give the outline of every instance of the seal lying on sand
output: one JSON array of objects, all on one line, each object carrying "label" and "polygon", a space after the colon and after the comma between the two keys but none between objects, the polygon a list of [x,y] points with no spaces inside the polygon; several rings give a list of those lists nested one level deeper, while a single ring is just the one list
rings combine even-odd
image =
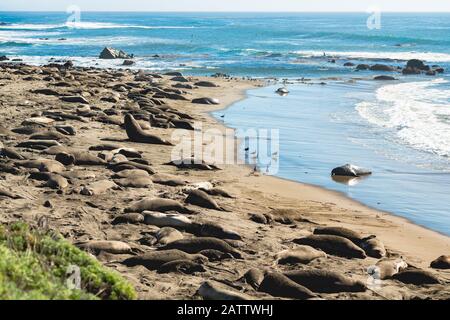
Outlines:
[{"label": "seal lying on sand", "polygon": [[42,186],[54,189],[59,189],[61,190],[67,188],[69,185],[67,179],[62,176],[58,174],[51,173],[45,172],[34,172],[30,174],[30,179],[32,179],[47,182]]},{"label": "seal lying on sand", "polygon": [[169,175],[165,174],[156,174],[152,176],[153,183],[169,186],[175,187],[178,186],[183,186],[187,184],[188,182],[179,178],[176,176]]},{"label": "seal lying on sand", "polygon": [[184,239],[173,242],[159,249],[162,250],[168,250],[175,249],[183,251],[189,253],[198,253],[203,250],[210,249],[218,250],[226,253],[230,253],[234,258],[241,259],[242,257],[241,253],[232,247],[226,242],[220,239],[214,238],[210,238],[206,237],[204,238],[200,238]]},{"label": "seal lying on sand", "polygon": [[125,161],[127,162],[113,163],[112,163],[108,165],[108,169],[112,170],[114,172],[119,172],[127,170],[135,170],[137,169],[146,171],[148,174],[152,175],[156,172],[149,165],[138,163],[134,161]]},{"label": "seal lying on sand", "polygon": [[127,244],[123,242],[117,241],[108,241],[91,241],[75,244],[79,247],[85,250],[91,251],[97,254],[101,251],[103,251],[114,254],[126,254],[131,252],[132,248]]},{"label": "seal lying on sand", "polygon": [[317,250],[309,246],[299,246],[292,250],[286,250],[281,252],[276,255],[277,260],[279,265],[292,264],[307,264],[313,260],[320,258],[326,258],[327,256],[323,251]]},{"label": "seal lying on sand", "polygon": [[207,258],[199,254],[189,254],[185,252],[178,250],[168,250],[166,251],[158,251],[150,252],[140,255],[126,259],[123,264],[130,267],[141,265],[145,267],[150,270],[155,270],[159,268],[163,265],[171,261],[186,260],[192,261],[200,263],[208,263]]},{"label": "seal lying on sand", "polygon": [[153,185],[153,181],[150,177],[140,176],[134,176],[136,177],[117,179],[113,181],[118,185],[122,187],[129,188],[147,188],[152,186]]},{"label": "seal lying on sand", "polygon": [[164,227],[159,230],[158,231],[155,236],[158,241],[159,244],[164,245],[168,244],[175,241],[180,240],[184,238],[182,233],[175,229],[171,227]]},{"label": "seal lying on sand", "polygon": [[65,165],[65,166],[70,165],[82,165],[89,166],[106,165],[106,161],[100,158],[95,155],[85,151],[74,151],[70,153],[60,153],[56,155],[55,159]]},{"label": "seal lying on sand", "polygon": [[204,160],[200,160],[193,158],[187,158],[183,159],[180,159],[164,164],[167,165],[175,166],[180,169],[185,169],[202,170],[209,171],[220,170],[220,168],[213,164],[205,162]]},{"label": "seal lying on sand", "polygon": [[31,169],[34,168],[34,169],[38,169],[43,172],[60,173],[66,170],[65,166],[63,165],[59,162],[54,160],[48,159],[39,159],[37,160],[22,160],[16,161],[14,162],[15,166],[19,167],[23,167]]},{"label": "seal lying on sand", "polygon": [[293,240],[295,244],[310,246],[314,248],[323,250],[325,253],[342,257],[349,258],[356,258],[363,259],[367,257],[364,251],[349,240],[345,238],[337,236],[329,235],[311,235],[306,237]]},{"label": "seal lying on sand", "polygon": [[223,253],[222,251],[211,249],[207,249],[199,252],[199,254],[203,255],[208,258],[209,261],[211,262],[215,262],[230,259],[234,259],[232,258],[234,257],[229,254]]},{"label": "seal lying on sand", "polygon": [[213,199],[207,194],[203,191],[199,190],[191,190],[188,196],[185,200],[185,202],[194,205],[209,209],[211,209],[221,211],[226,211],[218,205],[214,199]]},{"label": "seal lying on sand", "polygon": [[321,227],[314,230],[314,234],[319,235],[330,235],[342,237],[348,239],[356,245],[364,250],[368,256],[376,258],[381,258],[386,255],[386,251],[384,246],[382,242],[373,235],[367,237],[363,237],[360,233],[346,228],[340,227]]},{"label": "seal lying on sand", "polygon": [[134,224],[143,223],[144,221],[144,217],[142,214],[138,213],[129,213],[127,214],[123,214],[116,217],[114,219],[112,222],[112,225],[123,224]]},{"label": "seal lying on sand", "polygon": [[4,197],[12,199],[22,199],[22,197],[11,192],[0,187],[0,197]]},{"label": "seal lying on sand", "polygon": [[420,285],[435,284],[440,284],[443,282],[439,278],[430,272],[424,270],[418,269],[414,269],[410,268],[412,269],[407,269],[395,274],[392,278],[406,284],[412,284],[420,286]]},{"label": "seal lying on sand", "polygon": [[262,282],[259,287],[259,291],[264,292],[276,297],[290,298],[294,299],[298,299],[302,300],[312,298],[317,296],[308,289],[304,287],[293,281],[284,275],[279,273],[268,273],[264,278]]},{"label": "seal lying on sand", "polygon": [[127,135],[130,140],[134,142],[151,144],[168,145],[172,145],[171,143],[161,138],[154,135],[148,133],[143,130],[131,114],[126,114],[124,119],[124,123]]},{"label": "seal lying on sand", "polygon": [[252,287],[256,290],[258,290],[265,276],[264,272],[263,272],[258,269],[253,268],[249,270],[248,270],[240,280],[243,280]]},{"label": "seal lying on sand", "polygon": [[240,292],[232,288],[221,283],[210,281],[205,281],[200,287],[197,292],[204,300],[227,300],[231,301],[236,300],[234,301],[245,300],[255,300],[250,296]]},{"label": "seal lying on sand", "polygon": [[107,180],[100,180],[102,181],[98,181],[88,184],[90,185],[85,186],[81,189],[80,194],[88,196],[90,196],[102,194],[111,189],[117,187],[117,186],[113,181]]},{"label": "seal lying on sand", "polygon": [[336,272],[324,270],[300,270],[296,271],[289,271],[284,273],[284,275],[299,284],[309,289],[314,292],[323,293],[355,292],[362,292],[366,290],[365,286],[362,282],[358,281]]},{"label": "seal lying on sand", "polygon": [[168,262],[164,264],[159,268],[158,269],[158,273],[162,273],[161,274],[174,272],[186,274],[191,274],[199,272],[205,272],[206,270],[204,266],[196,262],[189,260],[176,260],[174,261]]},{"label": "seal lying on sand", "polygon": [[142,214],[144,217],[144,222],[148,225],[152,225],[160,227],[171,227],[183,229],[190,229],[192,225],[192,221],[187,217],[183,215],[179,214],[168,214],[157,212],[147,211],[143,211]]},{"label": "seal lying on sand", "polygon": [[133,204],[125,209],[125,213],[134,212],[153,211],[160,212],[175,211],[180,213],[191,214],[194,212],[187,208],[178,202],[174,200],[161,198],[146,198]]},{"label": "seal lying on sand", "polygon": [[186,230],[189,232],[197,236],[202,237],[214,237],[222,239],[238,240],[242,240],[242,238],[237,232],[227,229],[223,227],[218,224],[210,222],[205,222],[199,223],[195,222]]},{"label": "seal lying on sand", "polygon": [[377,262],[376,266],[368,268],[368,272],[373,278],[381,280],[389,279],[401,271],[405,270],[409,266],[406,262],[401,259],[385,259]]},{"label": "seal lying on sand", "polygon": [[431,268],[438,269],[450,269],[450,256],[446,256],[444,255],[442,256],[441,256],[435,260],[430,264]]}]

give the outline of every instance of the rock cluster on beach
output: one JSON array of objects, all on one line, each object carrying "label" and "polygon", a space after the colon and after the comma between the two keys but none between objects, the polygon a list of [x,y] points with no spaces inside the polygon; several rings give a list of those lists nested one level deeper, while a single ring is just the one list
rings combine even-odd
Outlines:
[{"label": "rock cluster on beach", "polygon": [[[193,121],[202,121],[208,126],[218,126],[203,113],[221,105],[236,88],[248,88],[258,83],[221,77],[196,79],[176,73],[163,75],[126,70],[107,70],[74,67],[70,62],[39,67],[6,63],[0,64],[0,177],[1,224],[21,219],[33,224],[41,217],[47,217],[49,226],[105,264],[121,273],[134,284],[141,299],[155,298],[162,299],[259,299],[263,298],[314,299],[441,299],[450,298],[448,278],[441,270],[448,269],[448,257],[439,257],[435,262],[423,261],[419,267],[396,248],[385,244],[383,237],[359,231],[357,219],[348,219],[346,228],[340,224],[350,212],[333,213],[338,207],[326,202],[305,202],[261,191],[255,185],[261,180],[247,168],[222,166],[205,161],[172,161],[170,133],[176,127],[193,133]],[[365,217],[377,226],[392,226],[377,217]],[[372,279],[383,279],[384,285],[380,287],[373,286]],[[179,88],[180,83],[190,85],[192,89]],[[239,182],[250,178],[254,185]]]}]

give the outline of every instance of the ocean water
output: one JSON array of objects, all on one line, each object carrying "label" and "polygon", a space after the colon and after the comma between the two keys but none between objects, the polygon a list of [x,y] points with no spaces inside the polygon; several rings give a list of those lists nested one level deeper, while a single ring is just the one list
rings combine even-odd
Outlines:
[{"label": "ocean water", "polygon": [[[16,13],[0,12],[0,54],[35,64],[43,64],[53,59],[71,59],[76,65],[120,68],[122,61],[108,61],[96,59],[104,46],[112,46],[136,55],[136,65],[132,68],[159,71],[177,70],[190,75],[208,75],[220,72],[236,76],[275,77],[281,84],[249,91],[248,98],[214,114],[229,126],[240,129],[257,128],[280,129],[279,177],[313,184],[339,191],[370,206],[407,218],[414,222],[450,236],[450,44],[450,14],[381,14],[381,29],[368,29],[367,24],[368,14],[256,13],[81,13],[81,21],[72,23],[67,13]],[[376,64],[381,63],[402,67],[411,58],[424,59],[428,64],[443,66],[448,72],[434,77],[423,76],[405,76],[393,73],[399,80],[392,82],[371,81],[375,75],[392,73],[360,71],[344,66],[345,62]],[[330,178],[331,168],[350,162],[371,169],[375,174],[363,180],[337,181]],[[282,79],[290,91],[288,96],[281,97],[274,92],[281,85]]]}]

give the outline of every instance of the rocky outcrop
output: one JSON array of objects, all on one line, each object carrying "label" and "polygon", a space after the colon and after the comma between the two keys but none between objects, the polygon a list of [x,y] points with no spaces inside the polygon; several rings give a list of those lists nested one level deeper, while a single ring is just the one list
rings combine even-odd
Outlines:
[{"label": "rocky outcrop", "polygon": [[397,70],[393,67],[388,65],[380,64],[375,64],[370,67],[370,70],[375,71],[383,71],[392,72]]},{"label": "rocky outcrop", "polygon": [[99,57],[101,59],[132,59],[133,57],[133,55],[129,55],[123,51],[121,50],[116,49],[109,47],[105,47],[107,48],[104,48]]}]

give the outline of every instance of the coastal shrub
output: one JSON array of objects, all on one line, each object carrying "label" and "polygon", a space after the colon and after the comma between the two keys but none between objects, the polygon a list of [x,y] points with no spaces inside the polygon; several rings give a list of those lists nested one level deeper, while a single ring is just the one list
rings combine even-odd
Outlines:
[{"label": "coastal shrub", "polygon": [[[132,286],[116,272],[103,266],[94,258],[74,246],[59,235],[53,232],[36,229],[22,222],[6,225],[0,225],[0,300],[9,299],[19,300],[28,299],[36,300],[47,299],[55,299],[59,300],[74,299],[93,300],[102,299],[123,300],[136,299],[137,296]],[[74,266],[79,272],[80,286],[71,286],[67,284],[68,273]]]}]

